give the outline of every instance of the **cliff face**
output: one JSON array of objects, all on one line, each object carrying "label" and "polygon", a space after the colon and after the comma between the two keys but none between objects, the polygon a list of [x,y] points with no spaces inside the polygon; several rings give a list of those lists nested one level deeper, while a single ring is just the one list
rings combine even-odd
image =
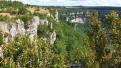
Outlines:
[{"label": "cliff face", "polygon": [[[35,39],[33,38],[37,38],[37,27],[39,24],[39,17],[35,16],[34,16],[29,25],[29,28],[27,29],[24,28],[24,22],[21,20],[19,19],[15,21],[17,22],[12,23],[14,22],[0,22],[1,23],[0,27],[1,25],[0,30],[1,30],[3,34],[3,38],[5,42],[8,42],[10,40],[14,40],[15,37],[20,34],[20,35],[24,36],[23,37],[28,35],[32,41],[33,40]],[[7,34],[8,34],[8,35],[7,36]]]},{"label": "cliff face", "polygon": [[[6,41],[6,43],[10,41],[10,40],[14,40],[15,37],[19,35],[22,35],[24,37],[29,36],[30,40],[32,41],[37,39],[37,33],[38,25],[42,25],[46,24],[44,25],[49,26],[48,21],[49,20],[44,19],[46,20],[40,20],[38,16],[34,16],[32,19],[31,21],[30,19],[28,26],[29,26],[28,29],[25,29],[24,27],[24,23],[21,19],[17,19],[16,22],[12,23],[14,22],[0,22],[0,30],[3,34],[3,39],[5,43]],[[56,39],[56,33],[54,30],[53,33],[52,31],[50,35],[49,33],[49,37],[44,37],[48,40],[45,41],[47,41],[51,44],[54,44],[54,42]]]}]

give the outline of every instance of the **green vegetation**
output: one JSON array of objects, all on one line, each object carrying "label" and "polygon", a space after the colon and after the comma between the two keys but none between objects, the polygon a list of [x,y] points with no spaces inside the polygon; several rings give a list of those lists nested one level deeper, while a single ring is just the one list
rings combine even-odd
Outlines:
[{"label": "green vegetation", "polygon": [[97,68],[120,68],[120,53],[119,55],[120,51],[120,29],[121,19],[115,11],[113,11],[109,13],[106,17],[106,23],[109,24],[105,27],[103,27],[101,22],[98,18],[98,14],[96,13],[92,13],[90,17],[90,21],[89,26],[90,24],[90,30],[88,32],[89,41],[88,44],[93,48],[91,48],[95,54],[95,58],[96,57],[94,61],[100,66]]},{"label": "green vegetation", "polygon": [[[0,21],[6,21],[9,20],[9,17],[7,16],[0,16]],[[6,19],[7,19],[7,20],[6,20]]]},{"label": "green vegetation", "polygon": [[0,12],[8,13],[13,14],[18,14],[16,13],[20,14],[24,14],[27,13],[26,7],[27,6],[22,3],[17,1],[0,1]]},{"label": "green vegetation", "polygon": [[54,53],[53,50],[53,46],[48,44],[49,43],[46,43],[40,39],[37,40],[32,43],[30,43],[30,39],[26,37],[27,38],[22,38],[22,36],[19,36],[15,38],[15,41],[12,41],[8,44],[4,44],[3,47],[3,52],[4,56],[3,59],[0,64],[1,66],[1,68],[16,68],[20,67],[25,68],[23,67],[28,68],[42,68],[40,67],[44,68],[48,67],[57,68],[66,67],[66,64],[65,64],[63,55],[59,55]]},{"label": "green vegetation", "polygon": [[[61,21],[63,22],[59,22],[59,23],[54,25],[55,28],[54,29],[56,30],[57,34],[57,38],[56,42],[54,46],[55,48],[55,52],[58,54],[64,54],[67,58],[68,63],[71,64],[77,64],[75,63],[79,64],[80,63],[85,64],[85,66],[92,61],[93,61],[93,58],[95,58],[91,56],[95,56],[92,54],[94,53],[90,53],[91,51],[91,49],[87,46],[85,46],[86,42],[84,41],[88,40],[88,38],[86,34],[85,34],[83,30],[82,32],[80,28],[80,31],[75,31],[71,25],[67,24],[68,23]],[[87,57],[89,57],[90,55],[90,58]]]},{"label": "green vegetation", "polygon": [[46,14],[38,13],[34,13],[35,16],[39,16],[41,20],[42,19],[46,19],[47,15],[46,17]]},{"label": "green vegetation", "polygon": [[47,36],[49,31],[49,27],[45,25],[39,25],[38,28],[38,36],[41,37]]},{"label": "green vegetation", "polygon": [[20,15],[16,16],[17,19],[21,19],[24,23],[24,26],[26,30],[29,26],[29,21],[32,19],[33,15],[29,15],[25,14],[26,15]]},{"label": "green vegetation", "polygon": [[[2,32],[0,32],[0,44],[2,45],[3,51],[3,58],[0,63],[0,68],[48,68],[67,68],[71,66],[71,64],[81,64],[86,68],[121,68],[121,40],[121,19],[117,12],[113,11],[106,15],[105,19],[106,28],[98,18],[98,12],[90,13],[89,22],[88,24],[81,24],[77,26],[77,30],[74,30],[73,24],[71,24],[68,22],[66,22],[64,17],[60,19],[60,20],[57,24],[56,21],[50,15],[50,17],[45,14],[39,13],[34,13],[33,15],[25,8],[28,7],[20,2],[12,1],[14,2],[8,1],[1,1],[0,4],[0,8],[1,8],[0,12],[6,13],[10,13],[10,15],[15,15],[15,21],[16,19],[20,19],[25,22],[25,27],[27,30],[28,26],[28,21],[30,21],[34,15],[40,17],[40,19],[46,19],[49,21],[49,25],[51,22],[53,25],[53,29],[50,29],[50,26],[44,25],[39,25],[38,28],[38,39],[32,42],[31,43],[29,37],[27,37],[23,38],[21,35],[15,38],[15,40],[8,43],[4,43],[3,38]],[[44,37],[48,37],[50,32],[51,32],[54,31],[57,33],[57,38],[54,44],[55,45],[50,45],[49,43],[42,40],[41,38]],[[5,21],[10,18],[6,16],[0,16],[0,21]],[[49,7],[49,9],[53,16],[54,16],[55,12],[55,10]],[[60,18],[63,13],[68,11],[69,10],[67,10],[66,10],[61,13],[60,14]],[[73,8],[70,12],[74,12]]]}]

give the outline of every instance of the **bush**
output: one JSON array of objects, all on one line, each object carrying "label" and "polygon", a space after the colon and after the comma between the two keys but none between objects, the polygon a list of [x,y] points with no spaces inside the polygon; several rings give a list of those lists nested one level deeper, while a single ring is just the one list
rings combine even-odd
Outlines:
[{"label": "bush", "polygon": [[46,19],[46,14],[40,13],[35,13],[32,15],[39,16],[40,19]]},{"label": "bush", "polygon": [[15,19],[20,19],[24,22],[24,26],[26,30],[29,26],[29,20],[30,22],[33,16],[31,15],[19,15],[15,17],[17,18]]},{"label": "bush", "polygon": [[53,46],[52,46],[47,43],[46,43],[40,39],[37,40],[32,42],[31,44],[29,37],[28,39],[28,37],[24,38],[21,36],[19,36],[15,38],[15,41],[11,41],[10,43],[6,44],[3,46],[3,50],[4,58],[1,63],[1,67],[6,68],[6,67],[9,68],[15,68],[19,67],[26,68],[42,68],[40,67],[44,68],[49,67],[49,68],[51,67],[55,68],[57,67],[59,68],[64,67],[66,66],[63,55],[59,55],[54,53],[52,49],[53,49]]}]

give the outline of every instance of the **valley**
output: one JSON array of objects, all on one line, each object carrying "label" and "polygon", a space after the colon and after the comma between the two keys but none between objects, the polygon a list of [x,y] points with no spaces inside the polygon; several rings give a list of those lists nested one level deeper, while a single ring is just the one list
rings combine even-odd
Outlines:
[{"label": "valley", "polygon": [[0,67],[3,68],[120,68],[121,59],[120,53],[121,45],[120,47],[121,41],[121,11],[121,7],[105,7],[97,6],[99,7],[79,6],[42,6],[26,4],[23,3],[18,1],[0,1]]}]

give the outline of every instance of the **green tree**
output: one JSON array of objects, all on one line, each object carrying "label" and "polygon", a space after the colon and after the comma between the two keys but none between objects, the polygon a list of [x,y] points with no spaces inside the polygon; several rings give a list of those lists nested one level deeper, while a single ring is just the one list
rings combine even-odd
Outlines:
[{"label": "green tree", "polygon": [[102,65],[103,61],[103,60],[105,48],[107,44],[107,38],[106,33],[104,29],[101,25],[102,25],[100,20],[98,18],[98,13],[94,12],[95,13],[91,13],[90,16],[89,20],[90,24],[89,22],[90,28],[91,29],[87,32],[89,32],[88,35],[90,40],[89,43],[94,51],[95,51],[95,55],[96,57],[95,62],[96,60],[99,64],[100,68],[104,65]]},{"label": "green tree", "polygon": [[113,66],[119,68],[121,67],[120,63],[121,64],[120,58],[121,56],[120,57],[121,47],[121,40],[120,42],[121,38],[121,18],[120,18],[118,13],[116,11],[112,11],[106,16],[106,20],[108,25],[107,28],[108,26],[108,31],[107,32],[110,40],[109,41],[113,48],[113,54],[112,52],[113,58],[112,57],[113,65]]},{"label": "green tree", "polygon": [[4,57],[1,64],[1,67],[6,68],[15,68],[19,67],[26,68],[44,68],[49,67],[58,68],[56,67],[61,68],[61,67],[65,68],[66,66],[65,60],[63,56],[63,55],[60,54],[60,55],[54,53],[52,49],[53,49],[53,46],[50,45],[44,42],[43,40],[39,39],[35,41],[34,41],[31,43],[29,38],[28,37],[24,38],[21,36],[19,36],[15,38],[15,41],[12,41],[7,44],[4,44],[3,51]]}]

